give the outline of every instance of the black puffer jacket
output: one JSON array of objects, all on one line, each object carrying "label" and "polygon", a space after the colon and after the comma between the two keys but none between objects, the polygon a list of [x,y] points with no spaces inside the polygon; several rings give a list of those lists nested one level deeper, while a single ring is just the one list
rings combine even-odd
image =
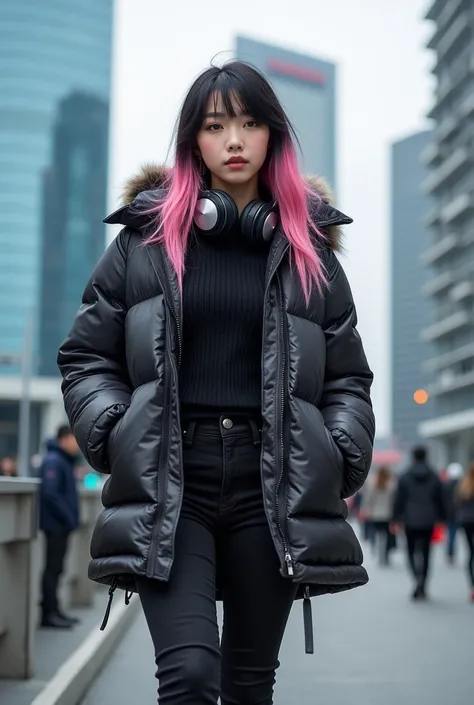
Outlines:
[{"label": "black puffer jacket", "polygon": [[[128,200],[135,196],[134,204],[120,209],[105,221],[125,226],[99,262],[87,286],[73,327],[59,352],[58,362],[63,378],[63,394],[68,417],[83,453],[94,468],[110,475],[103,489],[104,509],[97,522],[92,541],[91,579],[134,591],[134,574],[167,581],[173,564],[175,534],[182,498],[182,447],[179,408],[178,372],[181,358],[181,304],[177,281],[162,246],[143,247],[143,232],[149,222],[143,212],[161,184],[162,169],[147,169],[141,178],[131,183]],[[290,275],[287,239],[278,232],[270,250],[263,315],[262,392],[263,425],[261,466],[266,514],[283,575],[291,577],[312,594],[335,592],[362,585],[367,581],[361,548],[346,518],[347,510],[344,499],[362,486],[370,466],[375,422],[369,395],[372,378],[356,328],[356,314],[348,282],[331,248],[320,249],[331,280],[325,298],[315,291],[307,309],[297,277]],[[323,201],[314,217],[335,244],[338,225],[352,221]]]}]

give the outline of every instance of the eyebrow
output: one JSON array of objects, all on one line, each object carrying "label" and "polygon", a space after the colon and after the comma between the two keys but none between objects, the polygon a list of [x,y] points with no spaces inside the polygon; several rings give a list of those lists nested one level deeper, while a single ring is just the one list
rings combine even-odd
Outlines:
[{"label": "eyebrow", "polygon": [[[223,112],[210,112],[203,115],[204,119],[211,118],[224,118],[228,117],[228,114]],[[239,112],[236,116],[241,117],[249,116],[248,114],[243,112]]]}]

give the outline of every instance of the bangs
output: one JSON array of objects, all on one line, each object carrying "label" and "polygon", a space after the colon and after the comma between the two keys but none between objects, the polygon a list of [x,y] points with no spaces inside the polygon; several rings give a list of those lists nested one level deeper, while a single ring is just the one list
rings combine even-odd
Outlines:
[{"label": "bangs", "polygon": [[272,121],[272,115],[270,110],[265,110],[265,105],[260,93],[248,81],[244,81],[241,77],[229,72],[221,72],[216,78],[214,85],[206,97],[203,115],[209,103],[209,99],[213,99],[214,112],[224,111],[228,117],[233,118],[238,116],[239,112],[244,115],[252,116],[259,121],[269,125]]}]

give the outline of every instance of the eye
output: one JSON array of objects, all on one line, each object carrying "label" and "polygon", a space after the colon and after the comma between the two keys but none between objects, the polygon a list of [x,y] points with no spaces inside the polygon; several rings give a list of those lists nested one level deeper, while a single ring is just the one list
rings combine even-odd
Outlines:
[{"label": "eye", "polygon": [[246,122],[245,125],[251,127],[258,127],[261,125],[257,121],[252,119]]},{"label": "eye", "polygon": [[217,123],[214,123],[207,125],[205,129],[208,131],[218,131],[221,127],[221,125]]}]

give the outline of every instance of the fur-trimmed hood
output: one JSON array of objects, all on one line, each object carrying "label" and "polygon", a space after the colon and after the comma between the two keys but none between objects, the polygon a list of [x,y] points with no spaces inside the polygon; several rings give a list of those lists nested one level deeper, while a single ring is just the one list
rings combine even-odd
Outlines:
[{"label": "fur-trimmed hood", "polygon": [[[128,179],[122,193],[122,206],[103,221],[107,223],[118,223],[135,227],[141,227],[148,222],[147,216],[139,214],[150,207],[150,202],[156,198],[158,193],[163,187],[168,167],[163,165],[145,164],[137,174]],[[341,242],[342,238],[341,226],[352,223],[352,219],[341,212],[332,205],[333,194],[328,184],[324,178],[317,176],[307,176],[306,181],[315,195],[314,203],[310,204],[310,212],[315,224],[319,228],[324,229],[332,249],[339,252],[342,248]]]}]

